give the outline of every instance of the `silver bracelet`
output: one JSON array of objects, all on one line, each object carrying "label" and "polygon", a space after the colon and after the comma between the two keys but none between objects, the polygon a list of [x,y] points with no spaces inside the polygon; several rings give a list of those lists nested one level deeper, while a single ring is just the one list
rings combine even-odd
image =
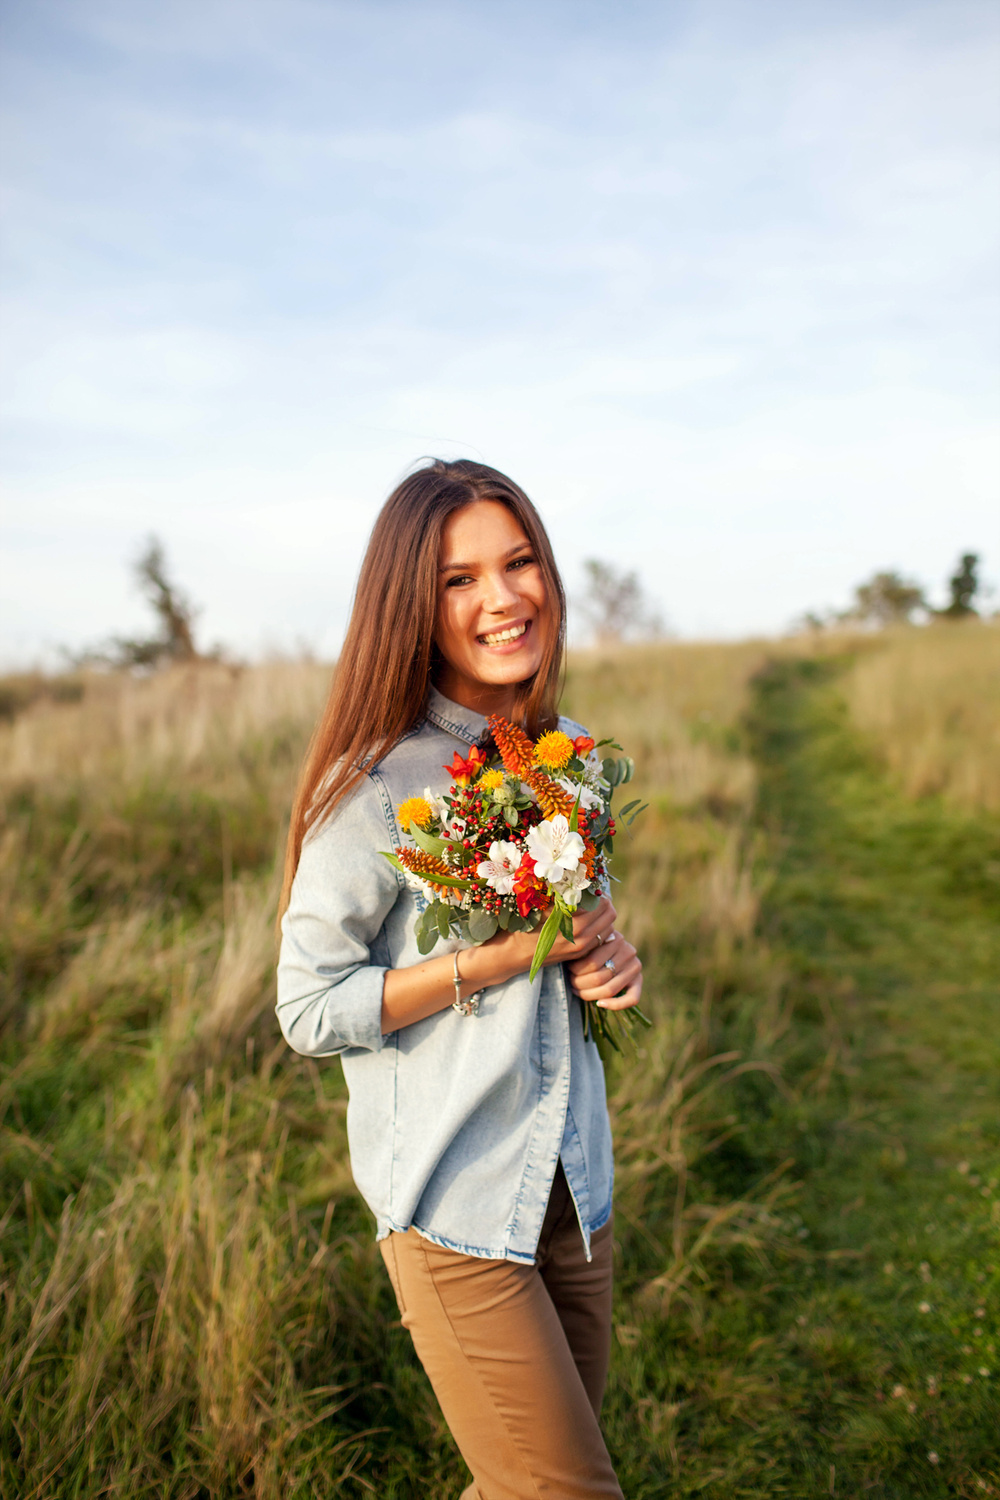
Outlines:
[{"label": "silver bracelet", "polygon": [[462,999],[461,992],[462,979],[459,972],[458,961],[458,950],[453,953],[453,981],[456,997],[452,1005],[454,1011],[466,1016],[473,1016],[478,1014],[480,1001],[483,991],[481,990],[475,992],[466,999]]}]

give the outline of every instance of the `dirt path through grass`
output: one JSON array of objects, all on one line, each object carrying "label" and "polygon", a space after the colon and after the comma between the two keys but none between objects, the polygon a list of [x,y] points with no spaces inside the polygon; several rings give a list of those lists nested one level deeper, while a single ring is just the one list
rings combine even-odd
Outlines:
[{"label": "dirt path through grass", "polygon": [[777,852],[776,875],[763,915],[765,933],[793,965],[802,1033],[824,1038],[824,1059],[803,1090],[800,1107],[777,1112],[769,1128],[779,1134],[795,1113],[804,1238],[814,1251],[809,1277],[790,1284],[774,1306],[783,1327],[773,1345],[786,1420],[775,1425],[774,1484],[747,1493],[919,1496],[1000,1494],[1000,1423],[998,1347],[1000,1191],[1000,830],[995,819],[971,820],[932,802],[914,804],[897,795],[851,731],[838,689],[838,662],[794,661],[773,664],[759,679],[748,727],[760,776],[759,818]]}]

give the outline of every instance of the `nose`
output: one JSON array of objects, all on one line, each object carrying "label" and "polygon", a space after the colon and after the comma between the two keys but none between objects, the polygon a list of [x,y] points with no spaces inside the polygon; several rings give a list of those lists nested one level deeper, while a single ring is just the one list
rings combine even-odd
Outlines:
[{"label": "nose", "polygon": [[518,603],[520,596],[514,584],[514,577],[504,569],[490,573],[484,581],[484,590],[482,600],[483,608],[490,613],[506,613]]}]

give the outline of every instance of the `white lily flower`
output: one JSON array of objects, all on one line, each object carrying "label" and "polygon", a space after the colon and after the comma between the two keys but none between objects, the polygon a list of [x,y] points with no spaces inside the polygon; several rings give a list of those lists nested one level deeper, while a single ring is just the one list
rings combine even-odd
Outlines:
[{"label": "white lily flower", "polygon": [[604,802],[602,797],[585,783],[581,785],[567,776],[554,778],[561,787],[575,800],[579,790],[580,793],[580,808],[585,811],[594,811],[603,809]]},{"label": "white lily flower", "polygon": [[515,844],[502,841],[494,841],[489,847],[489,859],[478,864],[476,873],[501,895],[508,895],[512,893],[514,884],[514,877],[521,861],[521,851]]},{"label": "white lily flower", "polygon": [[550,820],[546,820],[529,830],[525,841],[528,852],[535,863],[535,872],[538,877],[553,884],[558,883],[568,871],[576,869],[584,853],[584,842],[579,834],[570,830],[567,818],[560,814]]},{"label": "white lily flower", "polygon": [[603,775],[603,761],[595,748],[588,753],[584,761],[584,780],[587,785],[601,791],[610,791],[610,785]]},{"label": "white lily flower", "polygon": [[433,816],[438,819],[443,827],[447,827],[449,812],[449,807],[442,795],[432,792],[430,788],[424,787],[423,797],[431,809]]},{"label": "white lily flower", "polygon": [[585,867],[578,865],[576,869],[566,873],[560,881],[552,887],[566,905],[572,909],[576,908],[583,892],[590,887],[592,883],[586,872]]}]

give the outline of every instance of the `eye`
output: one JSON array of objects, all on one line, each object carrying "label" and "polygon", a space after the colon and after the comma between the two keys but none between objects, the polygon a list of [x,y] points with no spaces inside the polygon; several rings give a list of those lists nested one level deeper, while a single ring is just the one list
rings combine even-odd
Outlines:
[{"label": "eye", "polygon": [[515,559],[509,564],[509,569],[523,569],[525,566],[534,565],[536,561],[532,556],[527,556]]},{"label": "eye", "polygon": [[470,575],[457,575],[448,579],[445,586],[448,588],[465,585],[473,581]]}]

